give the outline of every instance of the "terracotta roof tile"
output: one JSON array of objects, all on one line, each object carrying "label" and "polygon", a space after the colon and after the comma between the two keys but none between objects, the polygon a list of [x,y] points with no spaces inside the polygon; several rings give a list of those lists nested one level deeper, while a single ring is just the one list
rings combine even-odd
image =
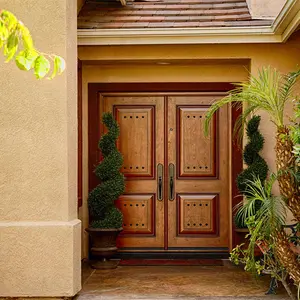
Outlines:
[{"label": "terracotta roof tile", "polygon": [[181,28],[226,27],[257,26],[266,26],[271,25],[272,20],[256,20],[252,19],[247,5],[246,0],[157,0],[152,1],[146,0],[128,1],[126,7],[122,6],[117,2],[107,2],[100,0],[87,0],[78,17],[78,29],[100,29],[135,28]]}]

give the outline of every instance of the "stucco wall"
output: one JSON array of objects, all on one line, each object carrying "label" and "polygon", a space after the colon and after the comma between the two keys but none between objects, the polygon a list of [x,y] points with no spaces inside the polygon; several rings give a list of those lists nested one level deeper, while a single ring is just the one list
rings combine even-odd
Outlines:
[{"label": "stucco wall", "polygon": [[[88,226],[87,214],[88,176],[88,133],[87,129],[88,119],[88,93],[87,86],[89,82],[196,82],[219,81],[235,82],[247,80],[249,70],[256,75],[260,67],[271,65],[285,73],[296,69],[300,61],[299,57],[300,49],[300,33],[293,35],[286,44],[267,44],[213,45],[194,45],[182,46],[178,45],[160,46],[125,46],[79,47],[79,58],[84,61],[83,72],[83,157],[83,201],[82,214],[83,228]],[[275,127],[262,112],[261,130],[266,140],[263,154],[272,170],[275,170],[275,158],[274,153],[275,139],[274,135]],[[166,61],[172,60],[174,64],[166,65],[157,65],[153,61],[162,59]],[[84,232],[83,257],[87,256],[87,237]],[[127,65],[110,64],[112,60],[128,61]],[[287,119],[292,111],[292,106],[288,104],[285,116]],[[183,60],[193,60],[186,66]],[[181,61],[181,65],[177,65],[173,60]],[[90,64],[98,60],[98,65],[90,65]],[[129,62],[133,60],[139,60],[139,63]],[[249,61],[249,65],[245,65],[245,59]],[[147,60],[152,62],[147,64]]]},{"label": "stucco wall", "polygon": [[37,297],[72,296],[80,290],[80,241],[81,233],[80,222],[77,218],[77,67],[76,25],[77,8],[75,0],[0,0],[0,7],[10,10],[29,27],[37,48],[44,52],[58,54],[66,58],[67,70],[60,77],[53,80],[36,80],[33,74],[21,71],[12,63],[5,64],[1,55],[0,62],[1,68],[0,91],[0,142],[1,146],[0,163],[0,197],[1,201],[0,218],[0,296],[32,296]]},{"label": "stucco wall", "polygon": [[265,19],[271,18],[275,18],[279,13],[282,8],[287,1],[285,0],[247,0],[247,3],[250,10],[251,16],[254,18],[267,18]]}]

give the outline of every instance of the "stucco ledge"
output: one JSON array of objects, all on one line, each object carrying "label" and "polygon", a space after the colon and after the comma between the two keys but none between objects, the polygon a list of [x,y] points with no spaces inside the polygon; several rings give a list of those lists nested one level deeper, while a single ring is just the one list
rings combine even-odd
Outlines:
[{"label": "stucco ledge", "polygon": [[32,298],[39,299],[50,298],[66,299],[75,295],[81,290],[81,223],[78,219],[70,221],[62,222],[61,221],[39,222],[0,222],[0,272],[1,276],[0,285],[0,299],[10,298],[24,299]]}]

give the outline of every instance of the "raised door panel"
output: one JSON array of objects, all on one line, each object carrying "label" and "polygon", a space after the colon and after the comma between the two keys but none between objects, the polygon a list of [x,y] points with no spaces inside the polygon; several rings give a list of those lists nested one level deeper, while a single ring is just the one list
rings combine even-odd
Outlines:
[{"label": "raised door panel", "polygon": [[155,236],[155,194],[139,195],[138,194],[128,195],[127,194],[119,197],[116,204],[118,208],[122,211],[123,215],[123,230],[122,235],[129,235],[136,236],[140,235]]},{"label": "raised door panel", "polygon": [[213,118],[207,138],[204,134],[204,123],[205,117],[208,107],[202,105],[200,106],[177,106],[177,122],[176,126],[178,129],[177,141],[176,143],[178,156],[177,154],[178,177],[216,177],[217,173],[217,139],[218,139],[216,127],[217,123],[217,113]]},{"label": "raised door panel", "polygon": [[126,181],[126,189],[124,195],[120,196],[116,203],[118,207],[122,212],[124,217],[123,226],[123,231],[118,239],[118,246],[121,252],[144,251],[156,251],[164,248],[164,208],[163,201],[157,201],[157,164],[163,164],[164,160],[164,97],[159,97],[142,95],[122,94],[107,94],[100,97],[100,114],[109,111],[113,113],[120,126],[120,136],[117,145],[124,158],[124,163],[121,171],[125,175]]},{"label": "raised door panel", "polygon": [[176,165],[174,188],[176,196],[173,201],[168,200],[168,247],[173,250],[188,248],[197,251],[211,248],[215,251],[227,251],[229,244],[229,178],[228,159],[229,135],[228,112],[227,107],[221,109],[214,117],[210,126],[208,136],[204,136],[204,124],[205,114],[213,101],[222,95],[200,95],[172,96],[168,98],[168,158],[168,163]]},{"label": "raised door panel", "polygon": [[155,146],[155,115],[155,106],[150,107],[141,105],[141,106],[136,105],[131,107],[121,106],[114,106],[114,112],[120,127],[120,135],[121,137],[118,142],[119,151],[123,154],[124,160],[122,171],[126,177],[139,177],[152,178],[154,177],[155,151],[154,144]]},{"label": "raised door panel", "polygon": [[199,234],[212,235],[216,235],[217,237],[218,231],[218,204],[219,198],[218,194],[177,194],[177,207],[178,205],[177,222],[178,229],[177,236],[186,236]]}]

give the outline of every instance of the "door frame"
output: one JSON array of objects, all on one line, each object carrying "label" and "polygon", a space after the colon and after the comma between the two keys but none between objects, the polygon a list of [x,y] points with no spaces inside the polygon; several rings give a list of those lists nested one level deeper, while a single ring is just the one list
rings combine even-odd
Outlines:
[{"label": "door frame", "polygon": [[[100,136],[100,127],[94,125],[99,123],[99,115],[98,98],[100,93],[120,93],[124,92],[129,93],[174,93],[178,92],[182,93],[201,92],[206,92],[210,93],[219,92],[228,92],[234,88],[233,84],[226,82],[169,82],[156,82],[152,83],[88,83],[88,157],[89,191],[98,184],[98,180],[93,172],[94,168],[98,161],[98,154],[97,147]],[[237,176],[243,169],[243,163],[241,147],[238,147],[236,140],[232,136],[234,124],[241,113],[242,108],[237,109],[235,106],[232,106],[230,112],[230,128],[231,146],[229,150],[231,160],[229,164],[230,174],[230,185],[231,204],[229,212],[230,226],[230,230],[231,234],[230,239],[230,250],[240,242],[234,226],[233,217],[233,210],[237,203],[241,201],[238,190],[236,186],[235,180]],[[193,256],[195,253],[191,253]],[[127,255],[130,256],[129,252]]]}]

